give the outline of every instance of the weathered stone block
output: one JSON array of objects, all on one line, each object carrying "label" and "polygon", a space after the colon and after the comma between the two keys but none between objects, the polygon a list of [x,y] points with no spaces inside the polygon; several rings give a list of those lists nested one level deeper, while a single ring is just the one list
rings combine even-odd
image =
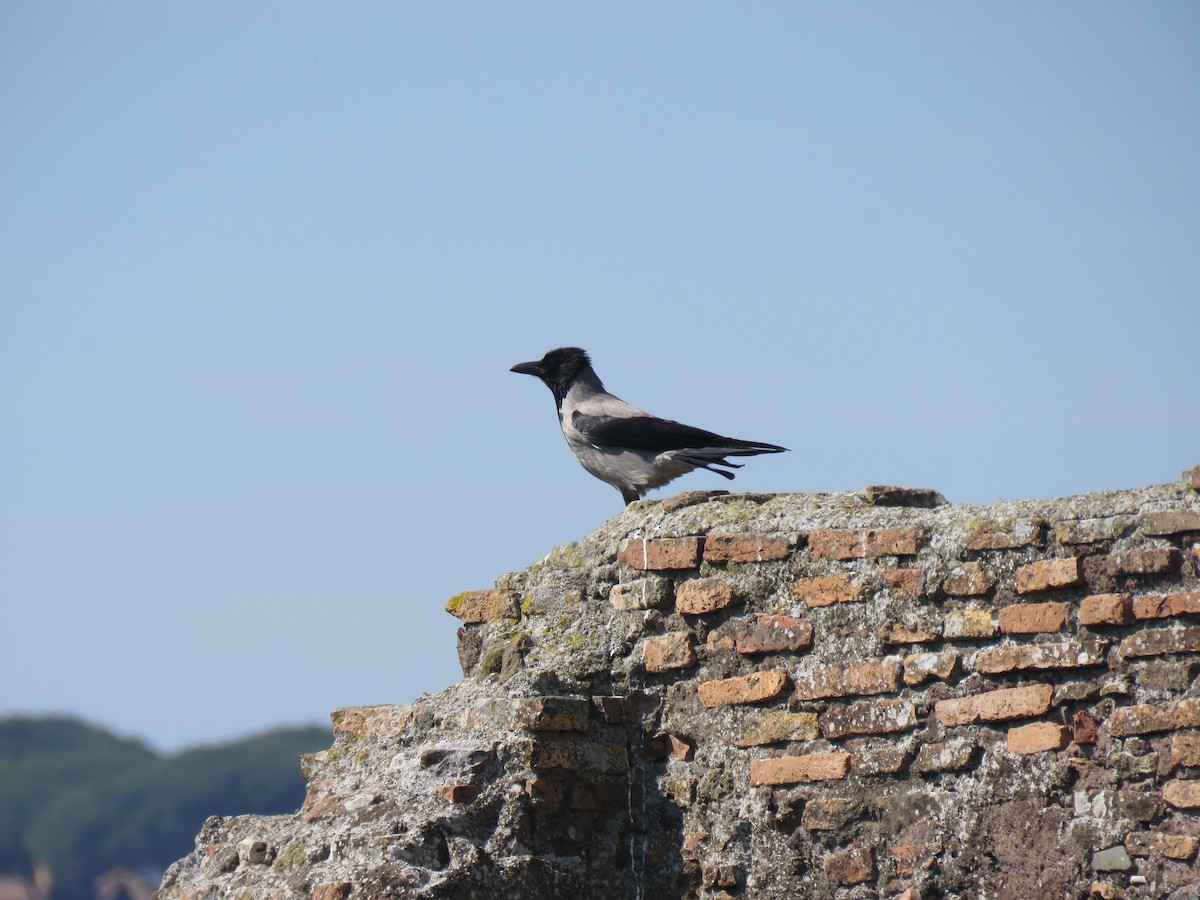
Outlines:
[{"label": "weathered stone block", "polygon": [[1001,608],[998,614],[998,622],[1001,632],[1008,634],[1026,634],[1052,632],[1063,629],[1068,624],[1069,604],[1062,602],[1049,602],[1045,603],[1029,603],[1015,604]]},{"label": "weathered stone block", "polygon": [[659,673],[688,668],[696,664],[697,657],[688,632],[670,632],[659,636],[649,637],[643,641],[642,647],[644,668],[648,673]]},{"label": "weathered stone block", "polygon": [[1170,755],[1170,766],[1173,770],[1176,766],[1200,767],[1200,735],[1194,734],[1175,734],[1171,736]]},{"label": "weathered stone block", "polygon": [[1200,652],[1200,626],[1192,627],[1148,630],[1136,633],[1122,640],[1119,648],[1121,656],[1130,657]]},{"label": "weathered stone block", "polygon": [[1117,845],[1093,853],[1092,866],[1095,871],[1115,871],[1126,872],[1133,868],[1133,863],[1124,845]]},{"label": "weathered stone block", "polygon": [[1200,780],[1184,780],[1176,779],[1166,783],[1163,787],[1162,794],[1165,801],[1172,806],[1181,809],[1193,809],[1200,808]]},{"label": "weathered stone block", "polygon": [[796,675],[797,686],[796,695],[799,700],[806,700],[855,695],[869,695],[892,692],[898,689],[902,662],[896,658],[886,658],[881,660],[870,660],[842,665],[818,665]]},{"label": "weathered stone block", "polygon": [[1140,520],[1140,530],[1145,534],[1153,536],[1173,535],[1188,532],[1200,531],[1200,514],[1188,511],[1163,511],[1143,514]]},{"label": "weathered stone block", "polygon": [[1138,685],[1147,689],[1182,692],[1186,691],[1191,685],[1198,663],[1194,660],[1156,660],[1136,666],[1135,671]]},{"label": "weathered stone block", "polygon": [[999,721],[1037,716],[1049,710],[1052,701],[1053,687],[1047,683],[1022,687],[1002,689],[966,697],[939,701],[935,704],[935,715],[941,724],[948,726],[970,724],[976,721]]},{"label": "weathered stone block", "polygon": [[850,772],[851,754],[843,752],[824,752],[793,756],[787,756],[775,759],[751,759],[750,764],[750,780],[752,784],[764,784],[771,785],[842,779]]},{"label": "weathered stone block", "polygon": [[1054,524],[1055,538],[1062,544],[1087,544],[1115,540],[1122,536],[1132,525],[1133,521],[1131,517],[1126,515],[1116,515],[1060,521]]},{"label": "weathered stone block", "polygon": [[793,598],[804,603],[811,608],[823,607],[842,602],[853,602],[864,598],[860,587],[849,575],[830,575],[798,579],[791,587]]},{"label": "weathered stone block", "polygon": [[697,568],[701,562],[704,539],[700,537],[678,537],[674,538],[633,538],[623,542],[618,553],[618,561],[637,569],[647,571],[672,570],[681,570]]},{"label": "weathered stone block", "polygon": [[506,592],[495,590],[475,590],[462,593],[450,598],[445,605],[445,610],[465,623],[474,624],[486,622],[505,617],[516,618],[518,614],[514,598]]},{"label": "weathered stone block", "polygon": [[902,622],[889,623],[880,630],[880,636],[889,643],[896,644],[928,643],[939,640],[941,636],[941,624],[924,618],[912,623]]},{"label": "weathered stone block", "polygon": [[962,770],[970,767],[973,762],[976,748],[967,741],[933,742],[922,745],[911,767],[914,774],[931,774],[941,772]]},{"label": "weathered stone block", "polygon": [[1200,727],[1200,699],[1184,699],[1163,704],[1139,705],[1120,707],[1114,710],[1110,719],[1110,730],[1112,735],[1117,737],[1194,727]]},{"label": "weathered stone block", "polygon": [[775,535],[708,535],[705,540],[703,556],[706,561],[717,564],[759,562],[779,560],[787,557],[795,543],[794,539]]},{"label": "weathered stone block", "polygon": [[1158,855],[1172,859],[1188,861],[1195,857],[1200,841],[1196,836],[1161,832],[1130,832],[1125,838],[1125,845],[1132,856],[1143,856]]},{"label": "weathered stone block", "polygon": [[1016,571],[1016,583],[1018,593],[1025,594],[1080,584],[1082,579],[1079,559],[1075,557],[1045,560],[1018,567]]},{"label": "weathered stone block", "polygon": [[1010,525],[992,521],[979,522],[967,537],[966,548],[972,551],[1005,550],[1029,546],[1041,546],[1043,542],[1043,535],[1045,524],[1041,518],[1019,521]]},{"label": "weathered stone block", "polygon": [[786,690],[788,681],[785,673],[781,671],[763,671],[744,676],[705,682],[698,685],[697,689],[703,706],[711,708],[718,706],[756,703],[776,698]]},{"label": "weathered stone block", "polygon": [[861,807],[861,802],[852,797],[831,795],[814,798],[805,805],[801,820],[801,827],[809,831],[826,830],[834,830],[842,827],[857,817]]},{"label": "weathered stone block", "polygon": [[1126,550],[1110,555],[1105,564],[1110,575],[1125,575],[1158,574],[1179,570],[1182,558],[1180,552],[1177,548],[1156,547]]},{"label": "weathered stone block", "polygon": [[683,582],[677,586],[675,594],[676,611],[687,615],[698,615],[711,613],[732,605],[735,599],[735,594],[732,586],[722,579],[713,577],[692,579]]},{"label": "weathered stone block", "polygon": [[1069,730],[1062,725],[1048,722],[1038,722],[1027,725],[1010,728],[1007,734],[1007,746],[1012,753],[1027,754],[1052,750],[1059,750],[1065,747],[1071,739]]},{"label": "weathered stone block", "polygon": [[672,598],[672,587],[669,579],[657,576],[650,576],[615,585],[609,590],[609,601],[615,609],[625,611],[668,607]]},{"label": "weathered stone block", "polygon": [[1081,601],[1078,613],[1079,625],[1122,625],[1130,623],[1133,619],[1131,601],[1128,594],[1118,593],[1089,595]]},{"label": "weathered stone block", "polygon": [[818,714],[811,712],[793,712],[774,710],[747,719],[731,740],[734,745],[742,748],[776,743],[814,740],[818,735]]},{"label": "weathered stone block", "polygon": [[541,696],[517,699],[514,704],[514,718],[518,728],[535,731],[587,731],[591,704],[588,698],[556,696]]},{"label": "weathered stone block", "polygon": [[956,567],[943,581],[942,590],[945,594],[959,596],[977,596],[987,594],[996,586],[996,576],[987,566],[980,562],[969,562]]},{"label": "weathered stone block", "polygon": [[993,611],[989,609],[962,609],[948,612],[944,618],[943,629],[943,637],[947,640],[968,640],[994,637],[998,632],[998,625],[993,622]]},{"label": "weathered stone block", "polygon": [[912,686],[918,685],[932,678],[947,680],[952,677],[957,669],[959,660],[957,651],[951,648],[938,652],[925,652],[912,654],[905,657],[903,663],[903,676],[905,684]]},{"label": "weathered stone block", "polygon": [[823,737],[833,740],[852,735],[876,734],[903,731],[917,726],[918,720],[913,706],[909,701],[879,699],[832,706],[821,715],[820,723]]},{"label": "weathered stone block", "polygon": [[1073,641],[1063,643],[1041,644],[1015,644],[985,648],[975,656],[973,666],[976,671],[987,674],[994,674],[1031,669],[1049,669],[1072,668],[1105,665],[1105,643],[1097,641],[1085,643]]}]

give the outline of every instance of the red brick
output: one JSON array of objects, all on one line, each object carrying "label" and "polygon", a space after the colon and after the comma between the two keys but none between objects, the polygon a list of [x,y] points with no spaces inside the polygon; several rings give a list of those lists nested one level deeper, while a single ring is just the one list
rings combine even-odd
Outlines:
[{"label": "red brick", "polygon": [[819,665],[797,675],[796,699],[807,700],[854,695],[871,695],[896,691],[899,687],[901,664],[899,659],[880,659],[842,665]]},{"label": "red brick", "polygon": [[618,557],[619,561],[640,570],[676,570],[697,568],[700,564],[704,539],[700,537],[681,537],[677,538],[636,538],[628,540],[622,545]]},{"label": "red brick", "polygon": [[918,527],[863,530],[822,529],[810,533],[808,541],[808,548],[815,556],[839,560],[890,555],[894,556],[915,555],[928,540],[927,533]]},{"label": "red brick", "polygon": [[1129,594],[1111,593],[1087,596],[1081,601],[1078,613],[1079,625],[1122,625],[1132,622],[1132,609]]},{"label": "red brick", "polygon": [[698,578],[685,581],[677,585],[675,600],[676,611],[684,614],[697,615],[710,613],[731,606],[736,598],[731,584],[719,578]]},{"label": "red brick", "polygon": [[805,650],[811,646],[813,637],[813,627],[809,622],[784,615],[771,615],[756,612],[753,626],[735,636],[735,646],[740,654],[757,654],[795,652]]},{"label": "red brick", "polygon": [[1015,604],[1000,609],[998,619],[1001,632],[1009,634],[1026,634],[1059,631],[1067,625],[1069,607],[1067,603],[1051,602],[1045,603]]},{"label": "red brick", "polygon": [[647,638],[643,643],[643,658],[645,671],[652,673],[658,673],[687,668],[696,664],[697,658],[688,632],[671,632],[666,634]]},{"label": "red brick", "polygon": [[826,875],[833,881],[846,886],[866,883],[874,880],[876,876],[876,868],[872,852],[868,847],[833,852],[825,861],[824,868]]},{"label": "red brick", "polygon": [[943,593],[956,596],[977,596],[989,593],[994,587],[996,583],[996,577],[989,568],[979,562],[969,562],[963,564],[952,571],[944,580],[942,586]]},{"label": "red brick", "polygon": [[694,747],[691,743],[684,739],[672,734],[666,734],[667,754],[670,759],[681,761],[690,761],[694,756]]},{"label": "red brick", "polygon": [[832,706],[821,715],[820,723],[823,736],[827,739],[834,740],[853,735],[892,733],[917,727],[918,721],[913,704],[900,700],[872,700]]},{"label": "red brick", "polygon": [[697,687],[701,701],[705,707],[711,708],[716,706],[755,703],[776,698],[787,689],[787,675],[780,671],[765,671],[739,677],[703,682]]},{"label": "red brick", "polygon": [[[942,849],[942,845],[939,841],[929,844],[896,845],[889,848],[892,856],[896,863],[895,870],[896,877],[910,878],[918,869],[927,870],[932,869],[936,862],[936,858]],[[909,888],[912,893],[910,900],[918,900],[918,895],[914,888]],[[895,900],[905,900],[904,894]]]},{"label": "red brick", "polygon": [[557,790],[551,782],[545,778],[535,777],[528,780],[525,785],[525,791],[531,800],[549,810],[554,810],[559,807],[560,802]]},{"label": "red brick", "polygon": [[787,558],[793,544],[785,537],[758,535],[740,535],[718,536],[710,535],[705,540],[703,554],[704,559],[711,563],[739,563],[773,561]]},{"label": "red brick", "polygon": [[1187,614],[1200,613],[1200,590],[1191,592],[1162,595],[1152,595],[1135,598],[1132,605],[1134,618],[1141,619],[1161,618]]},{"label": "red brick", "polygon": [[1027,725],[1010,728],[1007,734],[1007,746],[1012,753],[1026,754],[1063,749],[1069,742],[1069,730],[1062,725],[1046,722],[1038,722]]},{"label": "red brick", "polygon": [[775,759],[751,759],[750,764],[750,780],[752,784],[764,784],[771,785],[842,779],[849,773],[852,754],[843,752],[822,752],[796,756],[787,756]]},{"label": "red brick", "polygon": [[935,705],[935,714],[941,725],[950,726],[970,724],[977,721],[999,721],[1037,716],[1049,711],[1053,694],[1053,687],[1047,683],[1022,687],[996,690],[968,697],[938,701]]},{"label": "red brick", "polygon": [[447,801],[454,804],[469,803],[478,795],[480,788],[477,784],[463,784],[441,785],[437,787],[437,792],[443,796]]},{"label": "red brick", "polygon": [[1119,737],[1163,731],[1171,731],[1183,728],[1200,727],[1200,699],[1185,699],[1162,704],[1135,705],[1115,708],[1110,719],[1110,731],[1113,736]]},{"label": "red brick", "polygon": [[1163,787],[1162,794],[1165,801],[1172,806],[1181,809],[1193,809],[1200,808],[1200,780],[1177,780],[1167,782]]},{"label": "red brick", "polygon": [[1110,575],[1139,574],[1156,574],[1174,571],[1180,567],[1182,556],[1177,548],[1156,547],[1128,550],[1110,555],[1107,561],[1107,569]]},{"label": "red brick", "polygon": [[966,548],[973,551],[996,550],[1004,550],[1030,546],[1042,546],[1043,540],[1044,523],[1040,518],[1015,525],[1010,529],[1006,529],[998,522],[983,522],[967,536]]},{"label": "red brick", "polygon": [[1075,585],[1081,582],[1080,564],[1077,556],[1059,559],[1043,560],[1019,567],[1016,571],[1017,591],[1022,594]]},{"label": "red brick", "polygon": [[927,574],[925,569],[919,568],[900,568],[885,572],[885,580],[890,590],[897,595],[915,597],[924,596],[926,592]]},{"label": "red brick", "polygon": [[1105,661],[1105,644],[1101,642],[1084,643],[1073,641],[1049,644],[1014,644],[985,648],[976,655],[973,666],[976,671],[987,674],[994,674],[1033,669],[1061,669],[1103,665]]},{"label": "red brick", "polygon": [[863,599],[861,588],[847,575],[831,575],[798,579],[792,586],[792,595],[794,599],[801,601],[811,608],[828,606],[840,602],[851,602]]},{"label": "red brick", "polygon": [[1091,745],[1097,743],[1098,733],[1098,728],[1097,724],[1090,714],[1083,710],[1078,710],[1073,718],[1072,724],[1073,740],[1080,745]]}]

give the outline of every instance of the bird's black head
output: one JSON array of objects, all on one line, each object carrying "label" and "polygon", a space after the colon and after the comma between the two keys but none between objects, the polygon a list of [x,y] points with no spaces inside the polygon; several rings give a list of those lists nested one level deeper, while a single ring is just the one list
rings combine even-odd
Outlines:
[{"label": "bird's black head", "polygon": [[536,376],[552,390],[557,405],[561,406],[568,390],[580,373],[591,368],[591,361],[586,351],[576,347],[563,347],[548,352],[541,360],[517,364],[509,371]]}]

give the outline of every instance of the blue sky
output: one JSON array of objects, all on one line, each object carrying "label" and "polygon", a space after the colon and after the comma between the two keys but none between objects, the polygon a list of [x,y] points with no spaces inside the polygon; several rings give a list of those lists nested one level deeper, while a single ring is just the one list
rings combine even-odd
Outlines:
[{"label": "blue sky", "polygon": [[[589,348],[609,389],[647,410],[727,434],[788,445],[792,453],[750,460],[731,487],[750,491],[837,491],[879,482],[934,487],[959,503],[1060,495],[1170,481],[1200,460],[1200,422],[1195,401],[1200,290],[1200,6],[1179,2],[745,4],[13,2],[0,6],[0,491],[0,593],[7,639],[0,660],[0,713],[74,713],[167,749],[323,718],[338,705],[407,701],[459,678],[447,599],[588,533],[622,508],[618,493],[579,470],[558,433],[549,392],[507,368],[562,344]],[[699,472],[658,492],[731,486]]]}]

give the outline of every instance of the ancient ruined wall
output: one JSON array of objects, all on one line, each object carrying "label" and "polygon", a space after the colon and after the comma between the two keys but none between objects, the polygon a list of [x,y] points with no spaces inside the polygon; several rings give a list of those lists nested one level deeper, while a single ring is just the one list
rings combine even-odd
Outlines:
[{"label": "ancient ruined wall", "polygon": [[933,492],[883,488],[838,495],[728,495],[699,493],[635,504],[592,535],[446,605],[463,623],[458,639],[463,682],[409,705],[345,709],[334,714],[334,746],[305,760],[309,796],[296,816],[209,819],[193,854],[168,871],[160,897],[493,898],[1194,897],[1200,824],[1200,476],[1200,469],[1176,484],[1113,493],[975,507],[949,505]]}]

